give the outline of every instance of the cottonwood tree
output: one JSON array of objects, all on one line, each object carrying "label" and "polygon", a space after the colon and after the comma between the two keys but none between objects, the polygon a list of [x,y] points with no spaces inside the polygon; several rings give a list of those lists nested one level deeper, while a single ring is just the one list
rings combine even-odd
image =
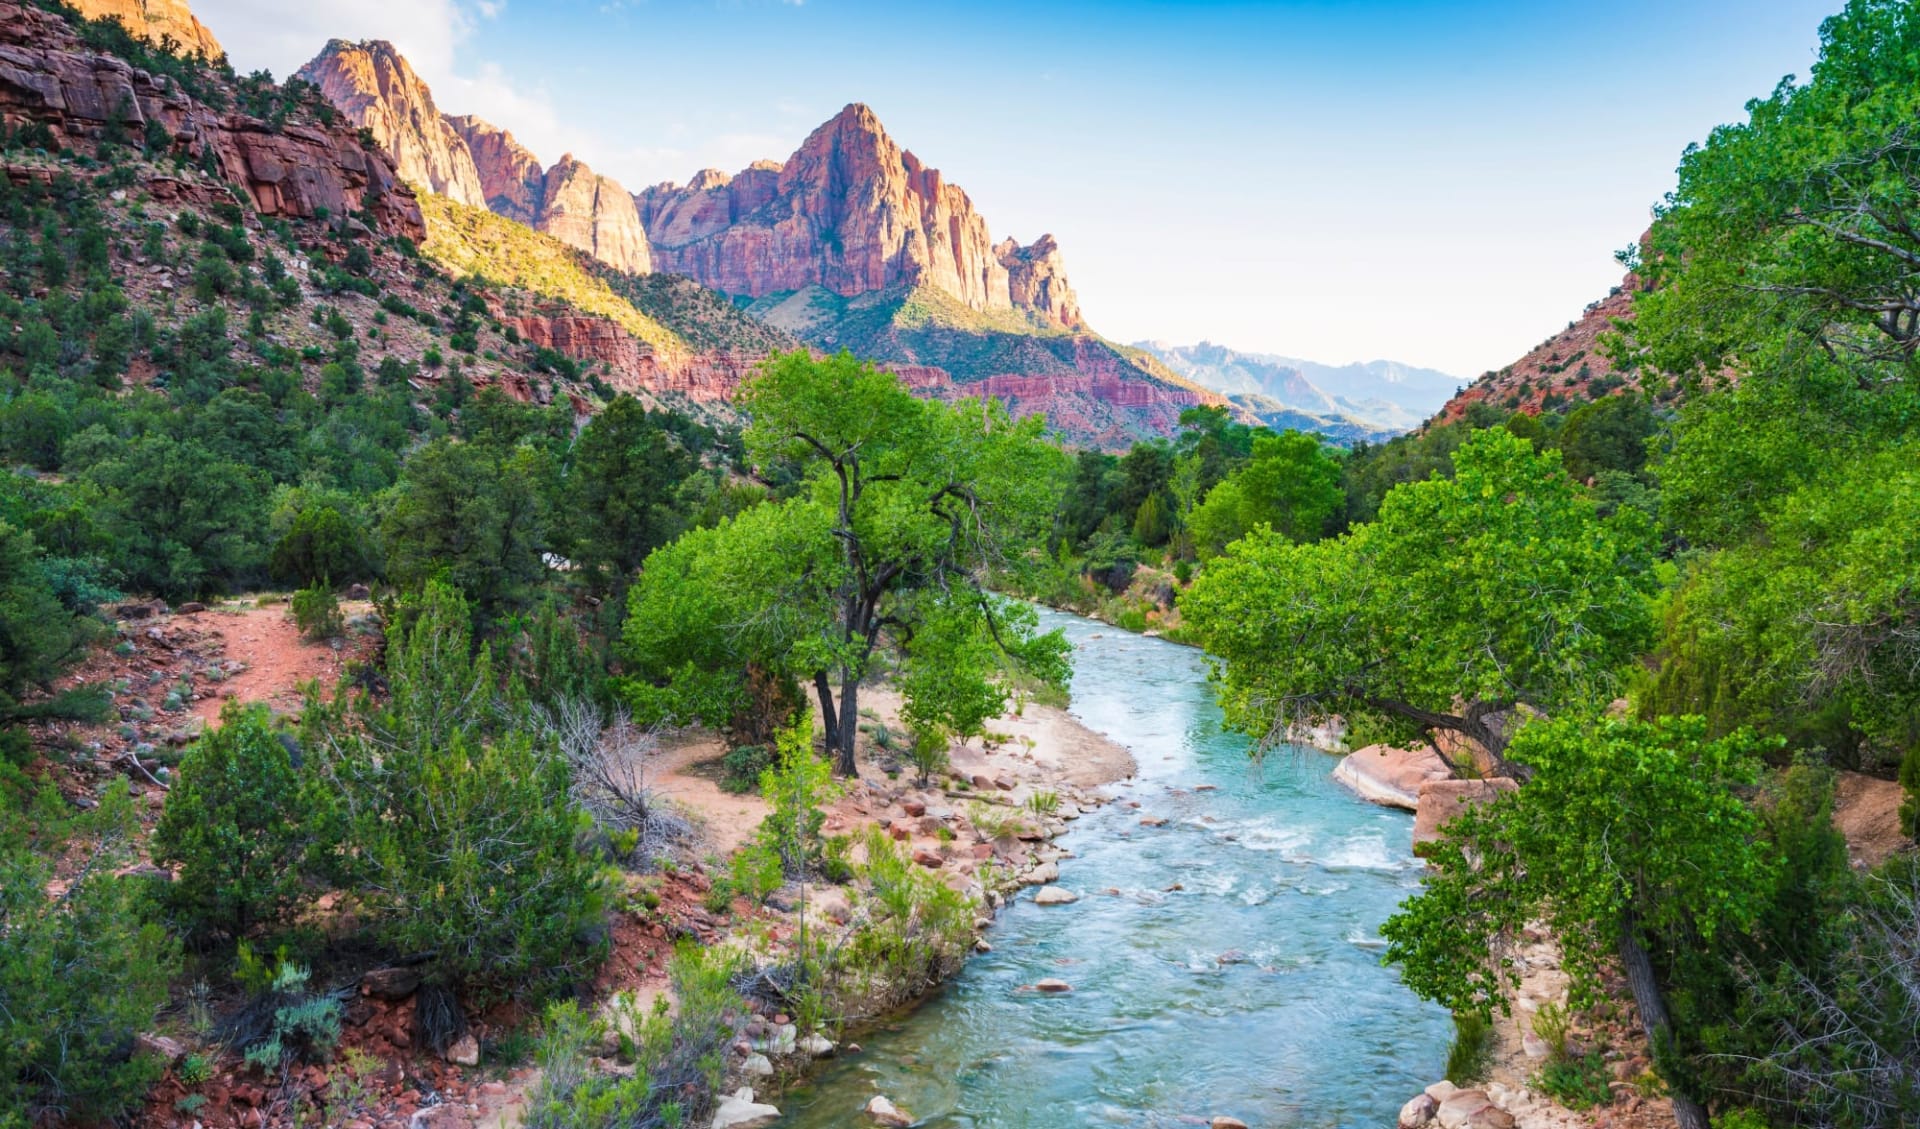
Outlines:
[{"label": "cottonwood tree", "polygon": [[1675,1114],[1682,1129],[1708,1129],[1705,1111],[1680,1080],[1668,992],[1672,953],[1750,928],[1769,905],[1776,862],[1762,838],[1761,819],[1737,791],[1759,778],[1758,742],[1743,734],[1710,742],[1699,718],[1665,719],[1656,724],[1568,717],[1532,722],[1519,730],[1508,753],[1533,770],[1532,780],[1507,798],[1469,809],[1449,823],[1433,854],[1427,885],[1383,925],[1388,961],[1401,965],[1410,988],[1457,1011],[1507,1010],[1507,991],[1520,981],[1507,956],[1530,922],[1544,922],[1561,946],[1575,1008],[1598,1002],[1602,969],[1615,960],[1624,972],[1646,1034],[1674,1091]]},{"label": "cottonwood tree", "polygon": [[[1023,668],[1052,683],[1065,681],[1065,643],[1058,633],[1039,633],[1033,610],[995,597],[984,587],[989,569],[1017,566],[1045,535],[1065,465],[1063,454],[1042,439],[1040,419],[1015,420],[995,401],[946,404],[916,399],[895,377],[843,354],[823,361],[798,352],[774,359],[740,396],[753,422],[745,437],[751,457],[766,470],[792,474],[799,484],[795,496],[749,509],[712,529],[694,531],[649,558],[630,596],[622,651],[631,672],[626,691],[638,717],[724,720],[742,705],[750,667],[811,685],[838,771],[853,774],[859,687],[885,648],[897,650],[913,668],[941,667],[946,677],[921,682],[939,692],[920,695],[972,713],[979,699],[956,688],[961,681],[976,689],[1005,686],[1008,671]],[[919,712],[952,712],[924,699]]]},{"label": "cottonwood tree", "polygon": [[1627,509],[1606,520],[1561,468],[1558,452],[1535,452],[1527,441],[1497,427],[1477,434],[1454,454],[1456,477],[1402,485],[1386,496],[1377,519],[1333,540],[1298,545],[1270,529],[1257,529],[1210,564],[1179,604],[1192,630],[1214,660],[1213,676],[1230,722],[1257,735],[1280,736],[1295,723],[1318,724],[1342,715],[1359,738],[1407,741],[1449,730],[1475,740],[1505,772],[1503,753],[1518,713],[1550,713],[1591,698],[1611,698],[1617,670],[1650,641],[1651,531],[1643,515]]}]

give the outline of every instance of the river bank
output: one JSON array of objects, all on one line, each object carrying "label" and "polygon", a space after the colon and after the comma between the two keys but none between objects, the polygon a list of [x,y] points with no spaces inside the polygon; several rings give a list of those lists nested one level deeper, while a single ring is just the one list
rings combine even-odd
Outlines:
[{"label": "river bank", "polygon": [[[1088,728],[1065,709],[1024,699],[987,725],[984,737],[949,747],[949,765],[923,783],[900,759],[900,696],[889,685],[863,687],[857,778],[837,782],[837,795],[822,806],[821,834],[851,838],[854,867],[866,861],[864,839],[876,829],[917,868],[974,903],[973,930],[985,929],[1017,890],[1054,883],[1072,854],[1054,844],[1068,826],[1110,801],[1109,786],[1131,779],[1138,767],[1126,747]],[[756,1010],[728,1058],[724,1097],[712,1125],[724,1129],[769,1123],[784,1087],[806,1076],[816,1059],[859,1053],[855,1040],[882,1013],[896,1020],[963,966],[966,955],[991,948],[969,934],[954,960],[929,963],[925,983],[885,985],[866,999],[855,998],[837,1022],[810,1032],[773,1004]],[[707,879],[725,872],[729,857],[746,845],[769,809],[765,799],[722,789],[724,744],[712,734],[692,733],[666,743],[646,767],[648,785],[696,824]],[[759,966],[776,966],[796,956],[804,926],[824,950],[839,950],[862,924],[866,890],[817,881],[783,888],[758,907],[733,897],[730,922],[714,943],[739,947]],[[663,974],[621,986],[648,999],[668,992]]]}]

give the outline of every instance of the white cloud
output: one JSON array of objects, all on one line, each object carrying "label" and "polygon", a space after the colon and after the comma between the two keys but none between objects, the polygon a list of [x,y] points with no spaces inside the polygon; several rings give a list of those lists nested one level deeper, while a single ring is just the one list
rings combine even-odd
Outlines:
[{"label": "white cloud", "polygon": [[195,12],[224,44],[234,67],[243,72],[265,68],[284,79],[317,54],[329,39],[384,39],[392,42],[432,90],[436,104],[445,114],[475,114],[511,132],[549,164],[569,150],[590,163],[604,144],[596,134],[569,123],[544,88],[517,86],[498,62],[470,57],[462,49],[477,21],[498,17],[506,8],[506,0],[474,0],[471,6],[452,0],[333,0],[320,4],[291,3],[285,0],[195,0]]}]

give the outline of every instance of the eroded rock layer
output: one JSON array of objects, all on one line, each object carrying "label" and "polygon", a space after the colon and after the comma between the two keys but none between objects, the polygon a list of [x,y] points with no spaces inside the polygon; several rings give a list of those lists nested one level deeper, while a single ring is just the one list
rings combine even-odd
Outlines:
[{"label": "eroded rock layer", "polygon": [[[121,144],[144,144],[150,121],[166,129],[176,151],[216,164],[226,180],[247,190],[262,215],[298,217],[367,211],[382,231],[417,239],[425,232],[417,202],[385,153],[364,148],[351,128],[343,124],[325,127],[292,123],[276,128],[236,110],[218,111],[191,99],[176,84],[160,82],[116,57],[90,50],[59,15],[13,0],[0,0],[0,119],[11,125],[28,120],[46,124],[58,145],[73,139],[99,140],[117,128]],[[150,185],[157,199],[167,197],[168,184]]]},{"label": "eroded rock layer", "polygon": [[1054,327],[1073,329],[1085,326],[1054,241],[1047,235],[1025,249],[1009,240],[997,247],[967,194],[890,138],[871,109],[856,102],[814,131],[784,164],[758,163],[733,177],[708,169],[683,186],[663,183],[636,197],[659,269],[684,274],[725,293],[755,297],[819,286],[844,296],[915,286],[939,289],[975,311],[1021,310]]}]

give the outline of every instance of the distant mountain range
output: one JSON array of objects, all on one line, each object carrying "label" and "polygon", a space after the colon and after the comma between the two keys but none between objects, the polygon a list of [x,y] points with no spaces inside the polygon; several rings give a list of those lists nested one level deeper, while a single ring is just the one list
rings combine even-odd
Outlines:
[{"label": "distant mountain range", "polygon": [[[846,348],[897,373],[919,393],[937,397],[998,395],[1018,414],[1043,413],[1063,440],[1120,449],[1143,437],[1172,434],[1185,407],[1224,402],[1224,397],[1186,380],[1146,353],[1111,342],[1089,329],[1067,277],[1059,246],[1048,234],[1028,244],[993,237],[965,191],[891,139],[870,107],[852,103],[811,133],[785,161],[759,161],[733,174],[704,169],[685,184],[659,184],[634,194],[569,153],[548,166],[505,131],[475,117],[446,115],[408,62],[388,42],[333,40],[298,73],[393,157],[400,179],[446,202],[422,205],[435,245],[505,245],[509,237],[471,213],[487,213],[550,236],[633,281],[655,274],[685,276],[791,340],[825,351]],[[554,347],[644,384],[653,377],[655,350],[582,323],[554,336]],[[635,294],[637,282],[608,282],[620,294]],[[722,403],[729,390],[722,379],[707,391]],[[500,265],[476,258],[472,269],[497,273]],[[729,330],[729,342],[752,336]]]},{"label": "distant mountain range", "polygon": [[1232,403],[1274,427],[1317,431],[1340,442],[1373,441],[1416,428],[1448,402],[1469,381],[1443,372],[1382,360],[1336,366],[1273,354],[1241,352],[1206,341],[1187,347],[1146,340],[1134,346],[1155,357],[1175,372],[1201,386],[1225,395]]}]

